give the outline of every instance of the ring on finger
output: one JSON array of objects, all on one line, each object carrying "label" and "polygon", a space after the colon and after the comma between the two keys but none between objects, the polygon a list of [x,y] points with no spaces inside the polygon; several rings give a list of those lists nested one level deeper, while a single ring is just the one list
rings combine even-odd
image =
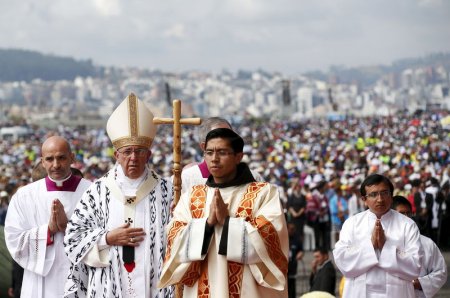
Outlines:
[{"label": "ring on finger", "polygon": [[129,239],[131,243],[134,243],[134,237],[130,237],[130,239]]}]

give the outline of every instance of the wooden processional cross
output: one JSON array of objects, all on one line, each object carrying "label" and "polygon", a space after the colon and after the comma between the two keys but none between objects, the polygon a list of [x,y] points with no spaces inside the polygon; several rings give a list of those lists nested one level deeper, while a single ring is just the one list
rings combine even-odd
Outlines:
[{"label": "wooden processional cross", "polygon": [[153,119],[153,123],[158,125],[161,124],[173,124],[173,173],[174,177],[173,181],[174,193],[174,207],[178,202],[181,195],[181,133],[181,125],[201,125],[201,118],[181,118],[181,101],[177,99],[173,101],[173,118],[162,118],[156,117]]},{"label": "wooden processional cross", "polygon": [[[156,117],[153,119],[153,123],[158,125],[161,124],[173,124],[173,173],[174,177],[173,181],[174,195],[174,206],[177,205],[181,195],[181,188],[182,184],[181,177],[181,125],[201,125],[201,118],[181,118],[181,101],[177,99],[173,101],[173,118],[160,118]],[[182,298],[183,294],[183,286],[180,284],[175,286],[175,298]]]}]

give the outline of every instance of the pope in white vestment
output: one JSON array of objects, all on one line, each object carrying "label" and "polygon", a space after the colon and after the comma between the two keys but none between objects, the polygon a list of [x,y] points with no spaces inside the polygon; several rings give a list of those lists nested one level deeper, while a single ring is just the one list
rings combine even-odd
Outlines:
[{"label": "pope in white vestment", "polygon": [[[147,168],[143,177],[139,180],[134,188],[137,202],[127,202],[127,196],[123,195],[123,190],[132,189],[131,181],[124,176],[121,166],[117,165],[104,176],[94,183],[83,196],[68,225],[65,241],[66,245],[66,251],[72,263],[69,279],[66,284],[66,297],[157,297],[161,298],[170,297],[172,289],[168,288],[157,290],[156,286],[162,267],[166,240],[165,227],[169,221],[170,211],[170,205],[172,198],[172,186],[170,182],[160,177],[153,171]],[[124,214],[128,208],[133,208],[136,212],[131,216],[135,227],[142,227],[146,232],[145,239],[135,249],[135,268],[129,273],[124,266],[122,250],[121,246],[111,246],[106,243],[105,234],[109,231],[120,226],[124,223]]]},{"label": "pope in white vestment", "polygon": [[[24,269],[21,297],[50,298],[59,298],[63,296],[64,290],[64,282],[66,278],[70,263],[64,251],[63,242],[64,234],[60,231],[51,235],[49,221],[54,200],[58,199],[64,209],[65,217],[70,218],[76,205],[84,191],[89,187],[90,181],[70,174],[70,166],[71,160],[67,160],[66,169],[58,165],[57,171],[65,176],[64,171],[68,171],[69,177],[59,180],[52,179],[48,176],[18,189],[13,197],[9,206],[5,224],[5,240],[9,251],[14,260]],[[61,157],[61,151],[58,151],[57,159]]]},{"label": "pope in white vestment", "polygon": [[173,291],[172,287],[157,289],[157,282],[161,274],[167,237],[165,233],[165,228],[169,221],[173,190],[171,182],[159,176],[148,164],[151,153],[150,148],[157,129],[153,124],[153,114],[132,92],[115,110],[107,121],[107,132],[115,149],[114,153],[117,163],[105,176],[94,182],[81,198],[67,227],[66,235],[64,239],[66,252],[72,264],[65,288],[65,297],[100,297],[167,298],[172,297]]},{"label": "pope in white vestment", "polygon": [[[208,147],[206,151],[212,160],[216,155],[217,165],[211,162],[212,172],[206,184],[194,186],[191,192],[183,194],[173,213],[173,218],[168,227],[168,243],[164,266],[159,286],[164,287],[171,284],[184,284],[183,298],[198,297],[224,298],[233,297],[287,297],[288,238],[285,220],[277,187],[267,183],[255,181],[247,165],[239,162],[242,157],[242,147],[233,154],[229,148],[223,149],[224,142],[214,147],[221,153],[220,164],[216,154],[210,154]],[[209,220],[212,212],[211,205],[215,204],[219,195],[226,207],[227,219],[222,223],[211,226]],[[215,175],[233,177],[231,180],[219,182]],[[219,128],[210,132],[208,136],[220,130],[235,135],[231,130]]]}]

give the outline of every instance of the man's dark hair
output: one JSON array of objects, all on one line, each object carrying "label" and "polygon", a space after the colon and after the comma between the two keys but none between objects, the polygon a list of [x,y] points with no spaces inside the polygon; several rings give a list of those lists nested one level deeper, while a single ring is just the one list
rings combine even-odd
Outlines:
[{"label": "man's dark hair", "polygon": [[205,148],[206,148],[208,141],[212,139],[220,138],[229,140],[230,144],[232,148],[235,153],[239,153],[243,152],[244,142],[242,138],[236,133],[233,130],[225,128],[216,128],[218,129],[211,130],[207,135],[205,141]]},{"label": "man's dark hair", "polygon": [[391,181],[385,176],[378,174],[372,174],[365,178],[360,187],[360,192],[363,197],[367,196],[366,195],[366,189],[364,189],[368,186],[377,185],[383,183],[385,183],[389,188],[391,195],[393,194],[394,188],[394,187]]},{"label": "man's dark hair", "polygon": [[436,177],[432,177],[430,178],[429,179],[430,185],[432,186],[439,187],[439,183],[438,179],[434,178]]},{"label": "man's dark hair", "polygon": [[399,205],[403,205],[407,206],[410,210],[411,212],[412,210],[412,206],[410,202],[405,197],[400,195],[397,195],[393,197],[393,200],[391,208],[395,210]]},{"label": "man's dark hair", "polygon": [[420,187],[421,181],[420,179],[415,179],[411,181],[411,186],[416,187]]},{"label": "man's dark hair", "polygon": [[448,180],[442,185],[441,190],[444,191],[450,188],[450,181]]},{"label": "man's dark hair", "polygon": [[316,247],[313,252],[319,252],[323,255],[328,255],[328,250],[323,247],[319,247],[321,246],[317,247]]},{"label": "man's dark hair", "polygon": [[84,176],[82,172],[82,171],[77,168],[71,167],[72,176],[73,175],[78,176],[82,178],[84,178]]}]

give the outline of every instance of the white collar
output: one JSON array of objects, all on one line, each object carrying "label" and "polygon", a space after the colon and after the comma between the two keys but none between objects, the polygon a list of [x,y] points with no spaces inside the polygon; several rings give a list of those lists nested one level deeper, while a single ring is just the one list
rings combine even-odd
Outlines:
[{"label": "white collar", "polygon": [[125,175],[122,168],[120,164],[117,164],[116,171],[117,174],[116,179],[118,185],[122,192],[125,196],[136,196],[136,193],[138,189],[144,180],[148,173],[148,170],[146,166],[144,173],[143,171],[143,173],[140,177],[135,179],[131,179],[126,176]]},{"label": "white collar", "polygon": [[72,175],[71,173],[69,176],[61,180],[57,180],[53,179],[48,175],[49,180],[50,180],[55,183],[58,187],[62,187],[63,186],[63,182],[68,180]]},{"label": "white collar", "polygon": [[[392,215],[392,209],[389,209],[387,212],[382,215],[380,219],[382,222],[389,219]],[[375,213],[374,213],[369,209],[367,209],[369,216],[370,217],[373,219],[377,219],[377,217]]]}]

